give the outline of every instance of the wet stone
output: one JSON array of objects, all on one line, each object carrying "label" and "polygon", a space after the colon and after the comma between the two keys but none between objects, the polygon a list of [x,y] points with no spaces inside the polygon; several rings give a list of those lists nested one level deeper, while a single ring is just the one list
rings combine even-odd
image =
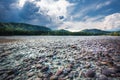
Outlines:
[{"label": "wet stone", "polygon": [[58,76],[54,75],[50,77],[50,80],[58,80]]},{"label": "wet stone", "polygon": [[11,75],[10,75],[5,79],[7,80],[11,80],[16,76],[13,74]]},{"label": "wet stone", "polygon": [[41,64],[45,61],[43,60],[42,60],[37,61]]},{"label": "wet stone", "polygon": [[18,73],[18,69],[6,69],[5,72],[9,75],[13,75],[11,74],[17,75]]},{"label": "wet stone", "polygon": [[62,74],[63,72],[62,68],[61,70],[59,70],[54,74],[58,76]]},{"label": "wet stone", "polygon": [[9,55],[10,54],[12,53],[10,51],[6,51],[0,55],[0,57],[4,57]]},{"label": "wet stone", "polygon": [[49,67],[48,66],[44,66],[41,70],[43,72],[45,72],[49,70]]},{"label": "wet stone", "polygon": [[72,73],[70,73],[69,75],[68,73],[68,78],[73,79],[73,77],[74,77]]},{"label": "wet stone", "polygon": [[103,69],[102,71],[102,75],[103,74],[107,76],[112,76],[110,75],[115,74],[115,71],[112,69]]},{"label": "wet stone", "polygon": [[49,78],[45,78],[42,80],[49,80]]},{"label": "wet stone", "polygon": [[51,58],[55,55],[50,54],[52,55],[50,55],[45,56]]},{"label": "wet stone", "polygon": [[85,75],[87,77],[91,78],[95,77],[96,74],[94,70],[88,70]]},{"label": "wet stone", "polygon": [[33,80],[43,80],[40,78],[36,78]]},{"label": "wet stone", "polygon": [[25,68],[22,69],[28,71],[32,68],[29,66]]},{"label": "wet stone", "polygon": [[72,61],[72,63],[67,65],[68,68],[73,68],[74,63]]},{"label": "wet stone", "polygon": [[87,63],[85,66],[85,68],[90,68],[91,66],[91,64]]},{"label": "wet stone", "polygon": [[108,78],[104,75],[100,75],[98,79],[99,80],[108,80]]},{"label": "wet stone", "polygon": [[32,77],[34,74],[34,72],[28,72],[27,75],[28,77]]},{"label": "wet stone", "polygon": [[80,74],[76,71],[71,71],[68,75],[68,77],[72,79],[72,78],[80,76],[78,75]]},{"label": "wet stone", "polygon": [[72,69],[71,68],[67,68],[65,69],[64,69],[63,73],[65,76],[69,74]]},{"label": "wet stone", "polygon": [[33,78],[29,77],[31,78],[26,79],[29,80],[33,80]]},{"label": "wet stone", "polygon": [[35,65],[37,69],[41,69],[42,67],[42,65],[38,64]]},{"label": "wet stone", "polygon": [[74,45],[73,45],[70,47],[75,49],[78,48]]},{"label": "wet stone", "polygon": [[115,66],[114,68],[117,73],[120,73],[120,66]]},{"label": "wet stone", "polygon": [[48,72],[48,77],[52,76],[54,74],[52,72]]},{"label": "wet stone", "polygon": [[1,73],[0,78],[2,80],[3,80],[9,75],[6,73],[2,74]]},{"label": "wet stone", "polygon": [[41,73],[39,73],[37,74],[39,78],[42,78],[43,76],[43,74]]},{"label": "wet stone", "polygon": [[[0,68],[3,69],[7,69],[5,70],[0,70],[0,80],[80,80],[78,79],[85,80],[86,78],[89,80],[107,80],[113,78],[115,78],[115,80],[120,77],[120,69],[119,54],[119,50],[120,40],[116,41],[117,38],[114,39],[113,37],[106,37],[108,38],[101,36],[98,40],[97,36],[93,38],[88,37],[86,38],[78,37],[78,36],[75,38],[59,38],[53,37],[48,39],[48,36],[47,38],[39,37],[42,39],[29,39],[24,41],[24,42],[12,44],[7,44],[3,46],[0,43],[0,48],[2,51],[1,47],[5,48],[5,49],[0,55],[2,55],[0,62]],[[111,52],[109,53],[109,48],[113,48],[115,53]],[[15,47],[11,50],[8,49],[11,48],[14,46]],[[61,70],[61,67],[65,68]],[[12,50],[15,49],[16,51]],[[106,55],[106,54],[108,54],[110,55]],[[11,68],[9,69],[6,68]]]},{"label": "wet stone", "polygon": [[118,55],[119,56],[115,56],[111,57],[114,58],[112,59],[118,62],[120,61],[120,56]]},{"label": "wet stone", "polygon": [[60,65],[61,65],[61,62],[58,62],[55,64]]},{"label": "wet stone", "polygon": [[17,60],[19,60],[25,55],[20,54],[18,56],[17,54],[14,58]]},{"label": "wet stone", "polygon": [[44,76],[42,77],[47,78],[51,76],[47,73],[46,73],[42,75]]}]

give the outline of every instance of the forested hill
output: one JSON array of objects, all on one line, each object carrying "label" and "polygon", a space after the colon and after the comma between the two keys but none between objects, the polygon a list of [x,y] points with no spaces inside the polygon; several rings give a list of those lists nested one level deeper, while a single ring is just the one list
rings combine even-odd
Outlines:
[{"label": "forested hill", "polygon": [[23,23],[0,23],[0,34],[3,35],[15,35],[19,34],[22,35],[27,34],[25,35],[32,34],[45,34],[46,32],[51,31],[51,29],[44,26],[40,26],[27,24]]},{"label": "forested hill", "polygon": [[85,29],[83,30],[82,31],[82,32],[86,32],[96,34],[102,33],[100,34],[107,33],[111,33],[109,31],[105,31],[97,29]]},{"label": "forested hill", "polygon": [[88,35],[86,36],[97,35],[107,35],[120,36],[120,31],[112,31],[114,32],[100,30],[98,29],[87,29],[77,32],[71,32],[63,29],[59,30],[51,30],[50,28],[43,26],[34,25],[22,23],[4,23],[0,22],[0,35],[4,36],[5,35],[73,35],[82,36],[86,35],[84,36]]}]

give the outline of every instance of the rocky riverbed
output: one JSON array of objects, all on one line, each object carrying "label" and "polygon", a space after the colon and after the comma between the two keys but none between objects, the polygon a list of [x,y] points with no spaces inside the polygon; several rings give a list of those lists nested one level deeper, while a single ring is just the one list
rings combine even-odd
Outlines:
[{"label": "rocky riverbed", "polygon": [[11,42],[8,41],[3,43],[0,43],[0,80],[120,80],[120,37],[102,36],[93,36],[89,37],[81,36],[42,36],[41,37],[37,36],[31,36],[27,37],[21,36],[17,37],[13,36],[15,37],[7,37],[7,39],[19,39],[19,41],[16,40]]}]

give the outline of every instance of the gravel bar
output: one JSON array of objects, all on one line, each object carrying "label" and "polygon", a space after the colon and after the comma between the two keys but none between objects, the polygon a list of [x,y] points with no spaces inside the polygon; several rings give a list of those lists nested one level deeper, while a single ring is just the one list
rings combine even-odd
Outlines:
[{"label": "gravel bar", "polygon": [[[15,36],[9,37],[0,37],[0,80],[120,80],[120,37],[110,36]],[[12,40],[18,40],[16,41],[10,41]]]}]

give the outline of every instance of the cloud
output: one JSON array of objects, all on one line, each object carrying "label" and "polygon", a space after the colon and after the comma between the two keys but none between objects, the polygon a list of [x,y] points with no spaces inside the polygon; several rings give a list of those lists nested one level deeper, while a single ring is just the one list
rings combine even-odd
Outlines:
[{"label": "cloud", "polygon": [[112,30],[120,30],[120,13],[115,13],[111,15],[105,17],[103,24],[105,25],[103,26],[107,28],[105,29]]},{"label": "cloud", "polygon": [[60,29],[65,29],[73,32],[76,31],[80,31],[84,29],[94,29],[92,28],[102,29],[98,27],[99,24],[99,27],[101,22],[86,22],[78,21],[80,22],[76,21],[66,21],[68,22],[64,22],[64,24],[63,24],[59,27],[57,28]]},{"label": "cloud", "polygon": [[17,2],[17,0],[0,0],[0,21],[5,22],[15,21],[14,22],[21,20],[20,19],[18,16],[19,11],[17,10],[18,9],[13,6],[16,4],[13,4]]},{"label": "cloud", "polygon": [[34,2],[35,3],[38,8],[39,6],[39,11],[37,13],[50,17],[53,22],[57,22],[56,23],[61,21],[62,20],[66,19],[68,16],[68,8],[72,6],[72,3],[70,3],[66,0],[43,0]]},{"label": "cloud", "polygon": [[94,10],[95,4],[91,4],[93,5],[89,5],[89,8],[88,6],[83,8],[78,8],[79,10],[75,13],[73,14],[73,18],[80,18],[85,16],[90,10]]},{"label": "cloud", "polygon": [[110,5],[112,1],[110,0],[111,1],[107,1],[103,3],[98,4],[96,7],[96,9],[100,9],[100,8]]},{"label": "cloud", "polygon": [[52,27],[57,26],[63,22],[65,20],[69,18],[69,12],[70,12],[69,8],[70,8],[75,4],[68,2],[70,1],[64,0],[22,0],[24,1],[20,0],[18,1],[20,2],[16,5],[17,7],[20,11],[19,16],[20,14],[20,17],[28,23],[30,23],[40,25],[46,25],[44,26],[48,25],[49,27],[52,26]]},{"label": "cloud", "polygon": [[[49,27],[53,29],[65,29],[73,31],[79,31],[86,28],[88,29],[93,28],[103,29],[108,30],[112,30],[110,29],[116,30],[120,29],[120,16],[119,18],[120,13],[114,13],[112,12],[108,14],[106,14],[108,9],[106,11],[102,8],[111,4],[113,0],[109,0],[101,1],[100,0],[93,2],[95,1],[89,0],[91,1],[83,0],[77,0],[79,1],[73,0],[75,1],[69,0],[0,0],[0,21],[5,22],[20,22],[32,24],[39,25],[43,25]],[[111,11],[111,9],[109,6],[109,11]],[[103,15],[102,13],[103,11]]]},{"label": "cloud", "polygon": [[26,2],[28,0],[19,0],[17,4],[18,7],[19,5],[19,8],[22,8]]},{"label": "cloud", "polygon": [[[109,5],[114,1],[110,0],[108,1],[104,1],[100,2],[99,0],[95,2],[93,2],[91,3],[84,6],[84,5],[79,7],[75,7],[77,8],[77,12],[74,13],[73,16],[74,19],[78,19],[79,17],[80,20],[86,16],[87,15],[97,16],[99,14],[104,10],[104,12],[106,11],[102,8]],[[81,4],[83,3],[79,4],[79,5],[83,5]],[[101,9],[103,10],[98,10]],[[85,2],[87,2],[86,0]],[[109,10],[110,10],[110,9],[109,8]],[[107,9],[107,11],[108,11],[108,10]],[[99,12],[99,13],[98,14],[98,12]],[[95,13],[96,13],[96,14],[95,15]]]},{"label": "cloud", "polygon": [[103,18],[103,16],[98,16],[93,18],[87,17],[85,21],[67,21],[65,22],[61,25],[60,25],[59,29],[64,29],[72,31],[79,31],[85,29],[93,29],[93,28],[105,30],[117,30],[115,29],[120,30],[120,13],[116,13],[106,16]]}]

